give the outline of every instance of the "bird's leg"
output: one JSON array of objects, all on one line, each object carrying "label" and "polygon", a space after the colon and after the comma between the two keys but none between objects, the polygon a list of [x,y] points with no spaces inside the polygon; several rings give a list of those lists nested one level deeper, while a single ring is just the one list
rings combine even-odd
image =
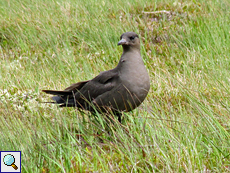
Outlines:
[{"label": "bird's leg", "polygon": [[118,117],[118,121],[121,123],[122,118],[121,120],[122,114],[121,112],[117,112],[113,114]]}]

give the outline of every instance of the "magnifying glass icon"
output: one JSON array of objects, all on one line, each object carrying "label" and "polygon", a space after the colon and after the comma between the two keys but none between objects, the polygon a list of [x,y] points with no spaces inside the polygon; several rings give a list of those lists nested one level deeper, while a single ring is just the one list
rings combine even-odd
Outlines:
[{"label": "magnifying glass icon", "polygon": [[18,168],[15,164],[15,159],[13,155],[9,154],[8,154],[4,156],[3,160],[4,164],[8,166],[12,166],[16,171]]}]

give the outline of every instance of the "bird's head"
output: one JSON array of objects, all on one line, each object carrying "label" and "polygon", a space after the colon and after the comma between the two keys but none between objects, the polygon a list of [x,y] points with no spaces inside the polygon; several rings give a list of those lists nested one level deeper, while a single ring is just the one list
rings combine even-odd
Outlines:
[{"label": "bird's head", "polygon": [[131,47],[140,49],[140,40],[137,34],[133,32],[125,32],[127,33],[123,33],[120,38],[120,42],[119,40],[118,45],[122,45],[124,49],[125,48]]}]

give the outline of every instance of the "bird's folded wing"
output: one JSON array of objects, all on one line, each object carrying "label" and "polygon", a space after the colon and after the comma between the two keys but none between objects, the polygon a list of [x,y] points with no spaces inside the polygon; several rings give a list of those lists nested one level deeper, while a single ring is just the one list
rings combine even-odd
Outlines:
[{"label": "bird's folded wing", "polygon": [[112,83],[119,78],[119,73],[116,68],[111,70],[101,72],[99,75],[92,79],[92,81],[96,81],[102,84],[105,84],[110,82]]},{"label": "bird's folded wing", "polygon": [[64,91],[77,91],[81,89],[87,82],[89,82],[89,80],[87,81],[83,81],[76,83],[75,83],[65,89]]},{"label": "bird's folded wing", "polygon": [[117,71],[111,70],[109,71],[101,72],[100,74],[91,80],[86,83],[81,89],[79,92],[80,95],[83,96],[88,99],[94,99],[100,95],[106,92],[111,90],[118,85],[120,81],[119,80],[119,75]]},{"label": "bird's folded wing", "polygon": [[98,96],[93,102],[96,106],[101,107],[110,107],[115,110],[123,111],[127,111],[131,109],[132,108],[133,100],[132,95],[123,84],[119,84],[111,90],[104,93]]}]

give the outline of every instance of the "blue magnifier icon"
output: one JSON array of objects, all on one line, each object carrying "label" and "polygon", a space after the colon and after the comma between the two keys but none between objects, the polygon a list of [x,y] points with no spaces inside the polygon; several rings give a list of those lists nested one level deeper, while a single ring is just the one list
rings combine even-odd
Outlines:
[{"label": "blue magnifier icon", "polygon": [[14,163],[15,163],[15,159],[13,155],[9,154],[8,154],[4,156],[3,160],[4,164],[8,166],[12,166],[16,171],[18,168]]}]

